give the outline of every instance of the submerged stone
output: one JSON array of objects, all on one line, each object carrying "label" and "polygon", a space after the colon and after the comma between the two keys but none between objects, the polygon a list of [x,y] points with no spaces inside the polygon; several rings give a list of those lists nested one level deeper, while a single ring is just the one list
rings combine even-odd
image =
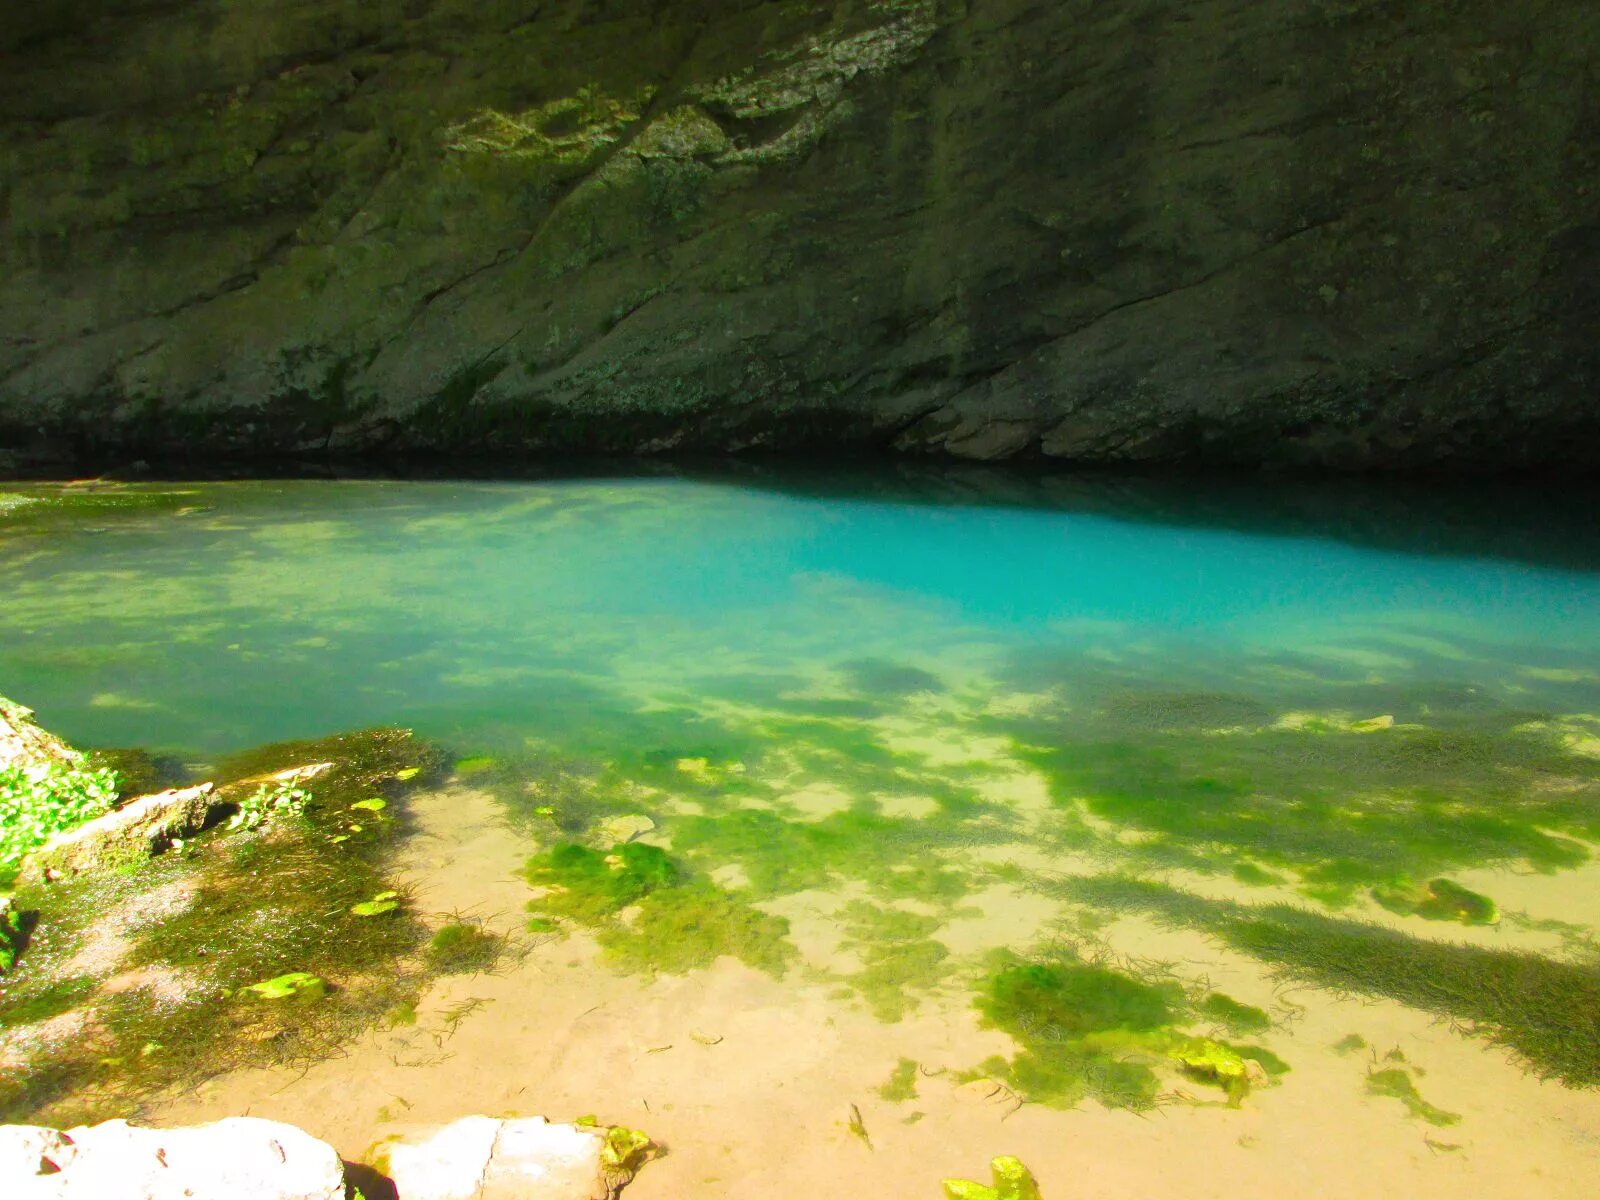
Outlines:
[{"label": "submerged stone", "polygon": [[55,764],[68,767],[80,766],[83,758],[65,742],[41,727],[34,719],[32,710],[0,696],[0,767],[17,765],[32,766]]},{"label": "submerged stone", "polygon": [[168,1129],[141,1128],[121,1119],[63,1131],[31,1126],[0,1126],[0,1180],[4,1181],[7,1200],[69,1200],[76,1197],[116,1197],[120,1200],[219,1200],[248,1197],[252,1200],[344,1200],[346,1188],[343,1164],[334,1148],[291,1125],[256,1118],[234,1117],[203,1126]]},{"label": "submerged stone", "polygon": [[557,1124],[540,1117],[511,1119],[471,1116],[379,1148],[375,1165],[392,1180],[398,1196],[408,1200],[607,1200],[632,1178],[651,1143],[636,1131],[583,1124]]},{"label": "submerged stone", "polygon": [[209,782],[192,787],[172,790],[140,798],[75,828],[56,835],[26,860],[21,875],[22,882],[53,881],[92,870],[121,866],[147,858],[203,830],[226,804]]}]

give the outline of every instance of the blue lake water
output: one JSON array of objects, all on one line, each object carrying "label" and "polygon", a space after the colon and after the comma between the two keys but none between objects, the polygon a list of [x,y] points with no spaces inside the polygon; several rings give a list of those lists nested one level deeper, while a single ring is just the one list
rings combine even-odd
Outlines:
[{"label": "blue lake water", "polygon": [[[1573,1186],[1600,1135],[1596,848],[1600,846],[1600,545],[1587,492],[1512,487],[1380,489],[1370,484],[1170,484],[954,473],[901,480],[773,474],[490,482],[303,482],[142,485],[90,505],[20,486],[0,509],[0,688],[80,745],[151,748],[194,777],[234,749],[396,724],[444,747],[453,771],[414,816],[425,833],[408,860],[422,885],[522,927],[531,902],[536,941],[477,1026],[485,1059],[391,1078],[375,1047],[283,1094],[351,1139],[383,1133],[330,1099],[379,1074],[396,1091],[481,1089],[509,1104],[531,1071],[579,1107],[649,1081],[710,1107],[778,1105],[751,1080],[793,1078],[793,1098],[726,1163],[695,1141],[638,1195],[798,1196],[828,1185],[799,1162],[840,1157],[837,1108],[909,1060],[925,1067],[921,1113],[872,1109],[881,1159],[909,1171],[945,1146],[1018,1152],[1060,1180],[1072,1175],[1072,1124],[1194,1106],[1193,1123],[1094,1125],[1110,1145],[1170,1172],[1196,1153],[1245,1154],[1199,1195],[1440,1194],[1475,1169],[1483,1195],[1516,1196],[1554,1162]],[[592,1081],[567,1059],[501,1057],[539,996],[541,1037],[584,1045],[591,1002],[612,1005],[667,1047],[673,1012],[753,1031],[718,1087],[645,1041]],[[1316,1151],[1327,1187],[1273,1185],[1327,1129],[1318,1112],[1351,1134]],[[960,1107],[977,1078],[1026,1106],[1014,1125]],[[580,871],[656,870],[607,909]],[[506,822],[477,842],[450,828],[478,803]],[[482,865],[532,858],[532,873],[496,892]],[[1255,1055],[1244,1090],[1208,1055]],[[799,1040],[816,1060],[779,1067],[777,1043]],[[1270,1148],[1248,1155],[1247,1115]],[[1121,1003],[1160,1011],[1139,1025]]]}]

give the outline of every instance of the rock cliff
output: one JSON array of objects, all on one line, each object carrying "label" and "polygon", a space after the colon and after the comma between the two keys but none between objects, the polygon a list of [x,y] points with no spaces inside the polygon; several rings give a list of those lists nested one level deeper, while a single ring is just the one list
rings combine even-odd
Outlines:
[{"label": "rock cliff", "polygon": [[0,448],[18,457],[487,456],[865,446],[970,457],[1476,468],[1600,462],[1600,107],[1594,103],[1600,6],[1542,0],[360,0],[70,0],[9,15],[0,30]]}]

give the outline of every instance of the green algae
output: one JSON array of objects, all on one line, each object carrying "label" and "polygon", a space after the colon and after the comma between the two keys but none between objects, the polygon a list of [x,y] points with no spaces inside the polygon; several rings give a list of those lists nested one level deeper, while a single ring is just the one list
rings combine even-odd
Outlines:
[{"label": "green algae", "polygon": [[943,923],[937,918],[855,900],[842,909],[837,917],[844,932],[842,947],[854,952],[861,962],[861,969],[842,977],[880,1021],[896,1023],[909,1014],[926,994],[939,986],[949,974],[947,948],[931,936]]},{"label": "green algae", "polygon": [[19,998],[13,999],[9,989],[0,1008],[6,1025],[23,1025],[43,1021],[70,1011],[95,991],[99,982],[90,976],[74,976],[45,982],[42,986],[25,989]]},{"label": "green algae", "polygon": [[1199,1015],[1225,1026],[1229,1033],[1239,1037],[1266,1032],[1272,1025],[1272,1019],[1264,1010],[1241,1002],[1223,993],[1217,992],[1207,995],[1196,1007]]},{"label": "green algae", "polygon": [[147,515],[181,515],[195,503],[197,490],[156,484],[134,484],[100,480],[62,484],[9,484],[0,497],[0,541],[10,536],[47,536],[72,529],[96,526],[103,522],[127,523],[129,519]]},{"label": "green algae", "polygon": [[784,974],[796,955],[787,937],[790,928],[785,918],[762,912],[739,897],[700,879],[650,892],[640,900],[635,920],[602,928],[596,937],[617,969],[633,973],[684,974],[710,966],[718,957],[730,956],[755,969],[777,977]]},{"label": "green algae", "polygon": [[1448,879],[1440,878],[1421,886],[1409,881],[1376,887],[1372,891],[1374,899],[1387,910],[1403,915],[1416,915],[1430,920],[1455,922],[1467,925],[1490,925],[1499,922],[1499,910],[1490,898],[1470,890]]},{"label": "green algae", "polygon": [[1337,1054],[1344,1056],[1369,1048],[1369,1043],[1361,1035],[1354,1033],[1345,1035],[1330,1048]]},{"label": "green algae", "polygon": [[786,919],[759,911],[744,898],[703,879],[693,878],[661,848],[638,841],[618,846],[609,854],[575,843],[562,843],[530,860],[525,877],[544,892],[528,906],[546,920],[553,916],[598,930],[597,938],[612,963],[625,972],[680,974],[707,966],[725,954],[765,972],[781,976],[793,958]]},{"label": "green algae", "polygon": [[1004,966],[989,978],[976,1003],[987,1025],[1009,1033],[1022,1048],[1010,1061],[994,1060],[983,1065],[1028,1098],[1055,1107],[1069,1108],[1090,1097],[1108,1106],[1138,1110],[1152,1107],[1161,1089],[1154,1067],[1185,1007],[1183,988],[1173,981],[1149,983],[1113,968],[1072,960],[1045,963],[1019,962]]},{"label": "green algae", "polygon": [[915,1060],[900,1058],[887,1080],[876,1089],[878,1096],[890,1103],[905,1103],[917,1098],[917,1078],[919,1071],[919,1065]]},{"label": "green algae", "polygon": [[679,868],[660,847],[637,842],[620,846],[609,854],[575,843],[562,843],[529,861],[524,874],[530,883],[547,891],[534,903],[540,911],[590,925],[610,917],[659,888],[673,886],[680,878]]},{"label": "green algae", "polygon": [[961,818],[905,818],[886,816],[869,803],[860,803],[815,820],[794,819],[759,809],[736,810],[722,815],[684,817],[674,822],[673,843],[678,852],[707,862],[739,864],[755,895],[769,897],[826,887],[841,882],[861,882],[883,899],[948,903],[969,890],[970,876],[945,863],[929,860],[930,853],[946,847],[965,845],[998,836]]},{"label": "green algae", "polygon": [[1284,904],[1250,905],[1207,899],[1169,886],[1122,875],[1061,880],[1053,888],[1064,896],[1110,909],[1148,912],[1169,923],[1209,932],[1230,948],[1265,962],[1286,976],[1342,992],[1385,997],[1456,1020],[1463,1029],[1515,1050],[1534,1070],[1576,1087],[1600,1083],[1600,964],[1562,961],[1531,953],[1441,942]]},{"label": "green algae", "polygon": [[1367,1077],[1366,1090],[1371,1095],[1397,1099],[1405,1106],[1409,1115],[1438,1127],[1446,1127],[1459,1123],[1461,1115],[1441,1109],[1425,1100],[1421,1095],[1410,1073],[1402,1068],[1390,1068],[1370,1072]]}]

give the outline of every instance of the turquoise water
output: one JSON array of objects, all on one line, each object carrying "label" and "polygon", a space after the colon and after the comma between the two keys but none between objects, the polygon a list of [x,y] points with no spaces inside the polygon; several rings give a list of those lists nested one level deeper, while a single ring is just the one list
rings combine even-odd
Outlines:
[{"label": "turquoise water", "polygon": [[1516,707],[1595,708],[1600,654],[1600,575],[1469,553],[1439,554],[1408,553],[1319,536],[1279,536],[1038,508],[857,500],[685,481],[627,480],[538,484],[301,483],[199,486],[185,515],[117,516],[82,530],[1,543],[0,678],[69,735],[92,744],[152,745],[199,753],[386,722],[473,744],[510,725],[519,733],[578,733],[600,713],[709,697],[779,700],[799,689],[835,686],[866,705],[896,690],[896,669],[927,670],[936,689],[984,672],[999,685],[1110,682],[1261,688],[1295,699],[1283,678],[1305,671],[1308,701],[1322,685],[1473,687]]},{"label": "turquoise water", "polygon": [[[816,1048],[782,1118],[722,1151],[658,1107],[639,1114],[687,1144],[653,1194],[800,1196],[833,1185],[804,1173],[834,1160],[840,1086],[869,1109],[882,1169],[914,1173],[958,1142],[968,1159],[1014,1148],[1063,1179],[1077,1173],[1061,1113],[1247,1106],[1281,1137],[1275,1174],[1194,1194],[1323,1195],[1357,1157],[1354,1191],[1441,1194],[1465,1145],[1488,1195],[1520,1196],[1542,1170],[1573,1181],[1600,1135],[1600,886],[1600,545],[1580,492],[1167,484],[957,473],[901,481],[790,476],[402,483],[366,481],[159,485],[89,494],[18,488],[0,500],[0,689],[82,746],[151,748],[191,779],[231,750],[371,726],[403,725],[445,748],[446,774],[408,802],[422,837],[405,852],[415,886],[530,942],[516,968],[454,1001],[494,996],[460,1064],[430,1064],[424,1085],[377,1043],[307,1084],[280,1080],[289,1116],[320,1121],[359,1148],[387,1127],[345,1099],[370,1086],[520,1107],[529,1076],[582,1112],[644,1088],[764,1114],[795,1045]],[[631,1059],[605,1041],[606,1078],[538,1048],[584,1044],[595,1007],[626,1013]],[[1169,1174],[1208,1148],[1133,1124],[1100,1130]],[[751,1027],[724,1074],[673,1065],[672,1045],[722,1045],[703,1029]],[[972,1084],[1055,1115],[991,1129],[961,1107]],[[1359,1152],[1328,1141],[1322,1182],[1281,1191],[1276,1180],[1333,1126],[1359,1131]],[[1222,1123],[1207,1134],[1246,1178],[1253,1136]],[[891,1073],[924,1089],[914,1114],[892,1108]],[[492,833],[455,824],[477,804],[506,818]],[[220,1095],[255,1103],[248,1080]]]}]

